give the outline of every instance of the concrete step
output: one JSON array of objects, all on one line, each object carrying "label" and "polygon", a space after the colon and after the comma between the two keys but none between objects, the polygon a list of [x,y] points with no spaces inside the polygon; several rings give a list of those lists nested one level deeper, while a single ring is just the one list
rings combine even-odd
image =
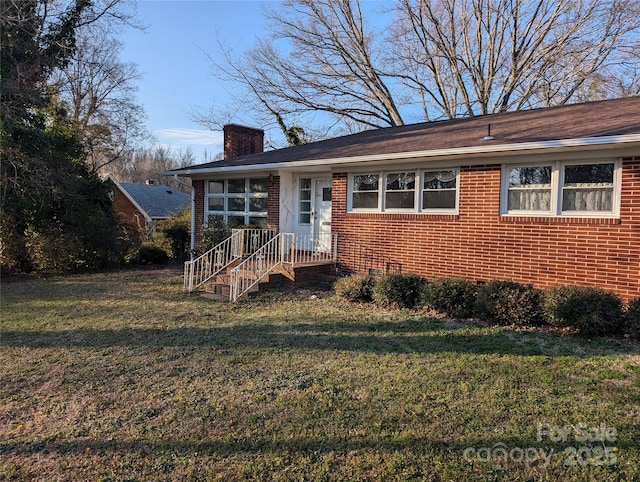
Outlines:
[{"label": "concrete step", "polygon": [[231,270],[236,267],[242,262],[244,261],[244,258],[238,258],[234,260],[230,262],[230,263],[226,268],[225,270],[226,274],[230,274]]},{"label": "concrete step", "polygon": [[214,282],[212,283],[208,283],[205,287],[205,292],[225,296],[229,299],[230,290],[230,286],[226,283]]},{"label": "concrete step", "polygon": [[206,292],[200,292],[199,295],[204,298],[219,301],[229,301],[229,296],[225,296],[214,293]]},{"label": "concrete step", "polygon": [[[218,276],[216,281],[204,285],[204,293],[225,297],[228,301],[231,290],[229,279],[231,277],[223,276]],[[257,284],[253,286],[249,289],[249,292],[255,292],[259,291],[261,285],[269,283],[269,276],[267,276]],[[246,277],[250,282],[256,279],[254,275],[253,277]]]},{"label": "concrete step", "polygon": [[[247,279],[249,279],[256,280],[259,275],[254,272],[249,271],[245,271],[243,276]],[[224,274],[218,275],[218,278],[222,278],[227,282],[230,280],[231,276],[231,270],[228,270],[226,274]]]}]

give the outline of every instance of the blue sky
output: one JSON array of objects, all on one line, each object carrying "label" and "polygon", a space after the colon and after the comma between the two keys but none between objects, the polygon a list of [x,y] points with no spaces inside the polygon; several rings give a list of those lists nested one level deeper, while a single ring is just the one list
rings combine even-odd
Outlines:
[{"label": "blue sky", "polygon": [[139,21],[148,26],[146,32],[126,31],[121,38],[123,44],[122,61],[136,63],[143,77],[138,83],[138,101],[144,108],[148,117],[147,126],[157,139],[157,143],[183,149],[191,147],[195,153],[197,162],[202,162],[205,149],[211,157],[222,151],[222,133],[207,131],[190,119],[190,112],[195,108],[224,103],[229,86],[216,80],[212,75],[212,67],[204,52],[214,55],[217,47],[216,35],[227,45],[243,50],[250,48],[257,38],[265,35],[265,23],[261,6],[266,2],[243,0],[143,0],[138,2]]}]

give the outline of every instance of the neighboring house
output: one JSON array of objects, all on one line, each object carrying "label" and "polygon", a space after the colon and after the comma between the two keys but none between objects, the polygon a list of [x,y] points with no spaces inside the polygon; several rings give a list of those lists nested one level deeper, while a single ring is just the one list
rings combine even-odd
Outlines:
[{"label": "neighboring house", "polygon": [[232,225],[247,223],[299,235],[321,236],[325,233],[337,234],[337,245],[333,245],[338,264],[347,271],[383,272],[396,268],[428,277],[463,277],[473,280],[510,279],[543,287],[561,284],[593,285],[616,291],[625,299],[640,296],[640,97],[628,98],[379,129],[278,150],[261,152],[263,141],[263,131],[234,125],[225,126],[225,160],[175,170],[172,174],[191,177],[194,191],[193,243],[199,242],[203,227],[213,218],[223,218]]},{"label": "neighboring house", "polygon": [[122,221],[130,225],[144,236],[155,231],[158,227],[158,223],[175,215],[183,212],[190,207],[191,199],[190,195],[167,186],[155,184],[151,181],[145,184],[135,183],[120,183],[110,174],[107,178],[114,184],[113,203],[114,210]]}]

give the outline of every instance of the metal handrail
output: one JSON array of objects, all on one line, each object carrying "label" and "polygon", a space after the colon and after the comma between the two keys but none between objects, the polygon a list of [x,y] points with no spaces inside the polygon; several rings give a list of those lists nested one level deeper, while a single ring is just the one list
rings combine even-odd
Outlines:
[{"label": "metal handrail", "polygon": [[277,234],[277,230],[269,229],[232,229],[232,235],[194,260],[186,261],[184,267],[184,290],[190,292],[198,288],[228,267],[233,261],[255,252],[266,242]]},{"label": "metal handrail", "polygon": [[268,275],[273,272],[280,266],[288,264],[293,267],[306,263],[335,262],[337,258],[337,234],[333,233],[318,235],[298,235],[291,233],[280,233],[231,270],[230,283],[230,301],[234,302],[247,293]]},{"label": "metal handrail", "polygon": [[237,259],[238,246],[242,236],[240,230],[232,232],[232,235],[197,258],[193,260],[184,262],[184,290],[190,292],[194,290],[218,274],[228,266],[233,260]]},{"label": "metal handrail", "polygon": [[234,302],[247,292],[280,264],[283,262],[282,257],[284,253],[282,249],[282,244],[287,235],[281,233],[269,241],[238,265],[231,270],[230,277],[230,300]]}]

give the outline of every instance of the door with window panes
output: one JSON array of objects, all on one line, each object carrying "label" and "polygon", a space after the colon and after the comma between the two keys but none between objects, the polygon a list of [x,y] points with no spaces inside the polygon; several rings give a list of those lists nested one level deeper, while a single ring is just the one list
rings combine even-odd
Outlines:
[{"label": "door with window panes", "polygon": [[309,234],[318,239],[320,244],[319,248],[327,250],[331,248],[330,240],[331,228],[331,212],[332,196],[331,179],[307,178],[299,178],[298,187],[298,225],[296,232],[300,234]]}]

